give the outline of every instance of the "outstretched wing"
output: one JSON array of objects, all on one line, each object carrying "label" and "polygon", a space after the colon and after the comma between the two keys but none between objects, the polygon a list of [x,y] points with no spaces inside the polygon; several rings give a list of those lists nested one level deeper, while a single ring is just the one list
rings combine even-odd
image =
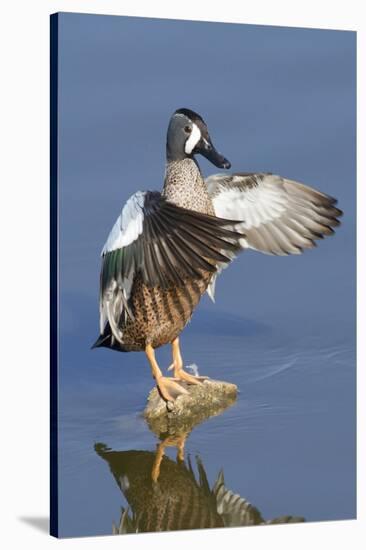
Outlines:
[{"label": "outstretched wing", "polygon": [[181,208],[169,202],[158,192],[136,192],[127,202],[113,228],[102,251],[102,266],[100,280],[100,330],[102,335],[107,319],[116,338],[120,339],[118,326],[122,316],[134,317],[128,302],[135,274],[140,274],[144,283],[148,286],[166,289],[174,285],[182,286],[187,278],[201,279],[204,272],[216,272],[218,262],[227,263],[240,248],[239,241],[243,234],[235,230],[235,223],[227,219],[223,220],[217,217]]},{"label": "outstretched wing", "polygon": [[[254,174],[233,174],[228,176],[219,174],[208,177],[206,181],[214,207],[216,215],[225,218],[242,221],[241,227],[246,236],[240,241],[243,248],[250,248],[264,253],[277,255],[300,254],[306,249],[316,246],[315,240],[334,233],[333,228],[340,224],[338,218],[343,214],[336,206],[337,200],[315,189],[300,183],[283,178],[277,175],[260,173]],[[208,291],[213,295],[215,277]]]}]

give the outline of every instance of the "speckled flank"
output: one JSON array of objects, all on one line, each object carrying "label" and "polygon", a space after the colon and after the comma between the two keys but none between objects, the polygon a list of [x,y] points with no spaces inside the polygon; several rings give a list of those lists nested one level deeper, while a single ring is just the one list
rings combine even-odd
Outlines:
[{"label": "speckled flank", "polygon": [[[123,339],[126,349],[133,351],[145,350],[146,344],[150,344],[155,348],[168,343],[178,336],[192,316],[193,311],[207,287],[212,275],[208,273],[203,273],[203,279],[187,280],[181,288],[175,286],[167,290],[163,290],[158,287],[150,288],[143,284],[140,275],[135,278],[132,289],[130,301],[135,320],[128,319],[126,323],[122,328]],[[193,159],[187,158],[183,160],[171,162],[167,166],[163,195],[170,201],[182,207],[208,214],[214,214],[214,209],[205,184],[197,164]]]}]

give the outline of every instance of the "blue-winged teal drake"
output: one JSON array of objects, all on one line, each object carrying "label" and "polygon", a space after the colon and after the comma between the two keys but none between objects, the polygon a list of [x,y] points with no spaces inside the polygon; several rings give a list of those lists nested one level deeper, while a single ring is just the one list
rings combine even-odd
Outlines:
[{"label": "blue-winged teal drake", "polygon": [[[270,173],[255,173],[217,174],[204,179],[196,158],[197,153],[203,155],[218,168],[229,169],[231,164],[213,146],[207,127],[201,116],[188,109],[179,109],[171,117],[167,133],[166,156],[166,173],[162,192],[154,191],[138,191],[127,200],[102,250],[102,265],[100,279],[100,335],[93,347],[103,346],[119,351],[145,351],[156,383],[163,398],[170,402],[186,391],[185,384],[201,384],[204,377],[195,377],[184,370],[179,345],[179,335],[189,320],[202,295],[206,290],[213,300],[216,276],[241,250],[252,249],[265,253],[278,255],[301,254],[305,248],[313,248],[316,240],[333,233],[333,227],[338,226],[342,212],[336,208],[336,200],[315,189]],[[174,377],[163,376],[155,358],[154,349],[169,342],[172,347]]]},{"label": "blue-winged teal drake", "polygon": [[[269,520],[265,520],[259,510],[244,498],[226,487],[223,469],[219,473],[214,483],[210,488],[203,461],[196,455],[196,474],[190,457],[185,461],[184,454],[185,435],[170,437],[158,443],[156,452],[138,450],[124,451],[114,451],[102,443],[95,444],[95,451],[108,465],[112,475],[128,504],[128,508],[122,508],[120,522],[118,526],[113,523],[113,534],[117,534],[225,527],[304,522],[304,518],[296,516],[286,515]],[[178,447],[176,461],[164,454],[166,447]]]}]

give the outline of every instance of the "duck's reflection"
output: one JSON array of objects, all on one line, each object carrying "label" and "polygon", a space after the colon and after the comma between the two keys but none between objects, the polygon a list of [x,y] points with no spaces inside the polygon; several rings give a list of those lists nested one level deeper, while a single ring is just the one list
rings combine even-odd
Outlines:
[{"label": "duck's reflection", "polygon": [[[122,508],[120,520],[118,525],[113,524],[113,534],[206,528],[232,526],[244,526],[271,523],[283,523],[304,521],[302,517],[286,516],[267,521],[262,516],[259,510],[238,494],[235,494],[225,486],[224,473],[222,469],[214,483],[210,488],[202,460],[197,456],[194,466],[189,456],[185,460],[184,453],[185,442],[193,426],[183,432],[160,434],[160,441],[155,452],[142,450],[114,451],[101,442],[95,445],[96,453],[107,462],[118,485],[129,505],[127,509]],[[176,461],[164,455],[167,447],[175,447],[177,451]]]}]

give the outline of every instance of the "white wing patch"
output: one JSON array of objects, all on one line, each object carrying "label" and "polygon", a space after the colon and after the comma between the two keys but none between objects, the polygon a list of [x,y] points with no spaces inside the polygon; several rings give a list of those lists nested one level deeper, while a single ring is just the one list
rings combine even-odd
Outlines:
[{"label": "white wing patch", "polygon": [[185,144],[185,153],[187,154],[191,154],[193,150],[194,149],[201,138],[201,132],[197,125],[193,123],[192,126],[192,131],[190,135]]},{"label": "white wing patch", "polygon": [[[138,191],[128,199],[112,229],[102,250],[102,256],[117,249],[127,246],[137,239],[143,230],[143,221],[144,219],[143,210],[146,192]],[[106,322],[108,319],[115,338],[122,343],[122,335],[114,321],[118,309],[120,315],[130,294],[132,285],[132,273],[130,278],[125,278],[123,282],[123,296],[120,294],[118,299],[112,303],[111,299],[116,288],[116,282],[111,286],[106,294],[101,297],[100,304],[100,333],[103,334]]]},{"label": "white wing patch", "polygon": [[[261,187],[246,188],[245,192],[237,188],[223,189],[218,196],[213,198],[213,203],[216,215],[224,218],[236,220],[243,220],[243,227],[248,230],[277,219],[285,212],[287,206],[288,200],[285,192],[279,192],[278,188],[273,187],[274,179],[281,180],[276,176],[272,176],[267,184],[263,183]],[[235,183],[235,176],[232,181]]]},{"label": "white wing patch", "polygon": [[144,204],[146,192],[138,191],[128,199],[112,229],[102,250],[102,256],[108,252],[127,246],[137,239],[143,230],[143,222],[144,216],[142,211]]},{"label": "white wing patch", "polygon": [[[333,228],[341,224],[337,218],[343,213],[335,207],[336,200],[309,186],[276,175],[259,173],[257,174],[236,174],[229,176],[219,174],[211,176],[206,179],[209,194],[212,200],[216,215],[226,219],[241,221],[240,227],[246,235],[240,241],[241,248],[250,248],[264,253],[277,255],[300,254],[305,250],[316,246],[315,240],[334,233]],[[215,278],[214,276],[207,291],[212,299],[214,298]]]}]

